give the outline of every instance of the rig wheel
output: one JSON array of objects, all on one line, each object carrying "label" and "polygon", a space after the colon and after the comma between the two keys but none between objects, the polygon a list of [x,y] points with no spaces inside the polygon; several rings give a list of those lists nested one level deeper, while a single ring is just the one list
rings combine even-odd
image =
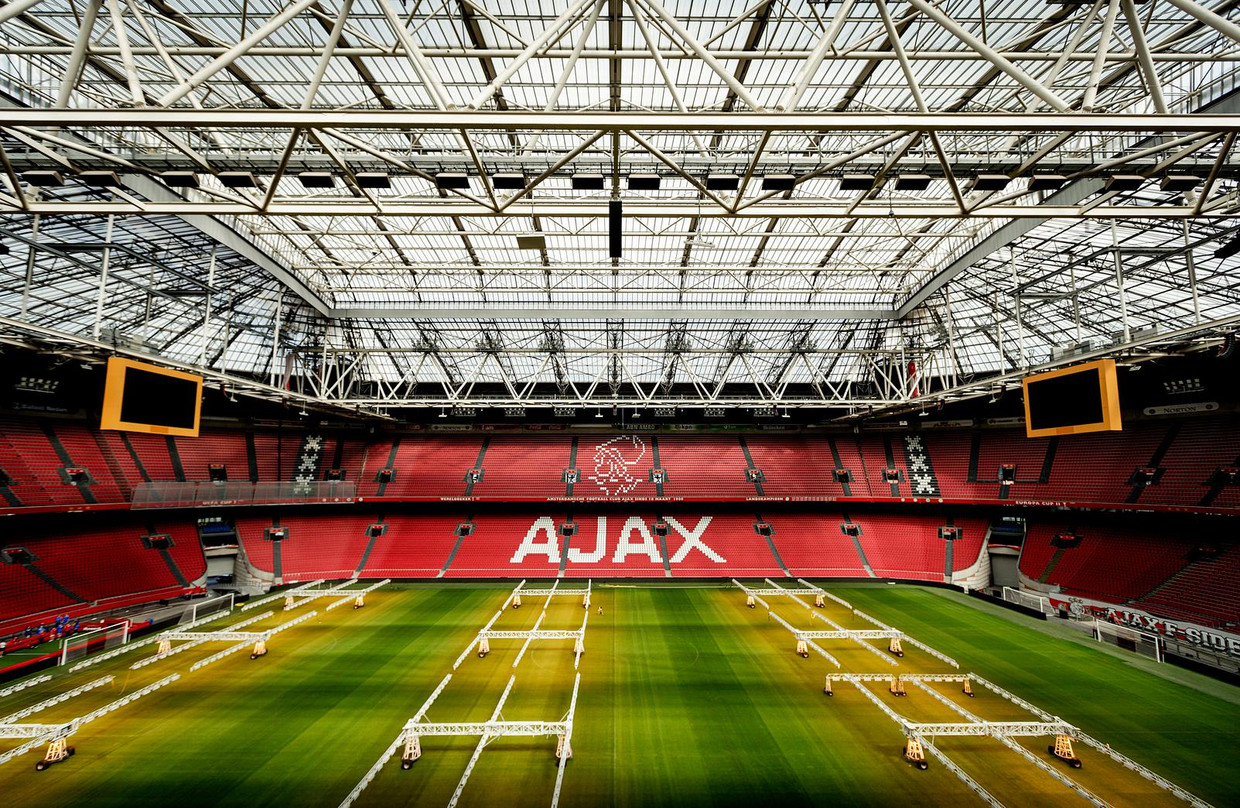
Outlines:
[{"label": "rig wheel", "polygon": [[36,771],[43,771],[47,768],[49,764],[43,760],[39,760],[35,765]]}]

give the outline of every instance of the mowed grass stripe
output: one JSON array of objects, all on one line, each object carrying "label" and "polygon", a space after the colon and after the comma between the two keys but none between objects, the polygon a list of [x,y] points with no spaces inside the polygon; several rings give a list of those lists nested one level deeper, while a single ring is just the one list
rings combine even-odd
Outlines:
[{"label": "mowed grass stripe", "polygon": [[797,659],[789,648],[773,646],[765,622],[750,624],[753,613],[728,601],[729,593],[705,590],[646,590],[625,594],[625,601],[636,601],[642,612],[619,632],[615,710],[620,720],[615,764],[633,773],[616,772],[613,805],[850,805],[931,804],[925,788],[939,786],[938,796],[964,796],[963,789],[948,772],[929,772],[913,778],[897,757],[868,752],[876,734],[893,747],[900,737],[898,728],[885,718],[852,723],[834,720],[822,703],[825,698],[812,684],[826,670],[816,662]]},{"label": "mowed grass stripe", "polygon": [[[1240,751],[1240,706],[1153,675],[1128,662],[1068,640],[1057,638],[1007,619],[989,615],[949,594],[918,587],[836,587],[835,591],[861,609],[958,659],[963,669],[976,671],[987,679],[1067,721],[1216,806],[1240,806],[1240,769],[1231,763]],[[1081,755],[1098,755],[1086,748]]]},{"label": "mowed grass stripe", "polygon": [[[823,674],[836,669],[814,654],[807,661],[793,655],[793,636],[745,603],[734,589],[602,588],[594,596],[606,615],[591,613],[572,761],[565,777],[564,806],[679,805],[973,805],[978,800],[941,765],[917,772],[901,759],[901,729],[849,685],[829,699],[821,694]],[[336,805],[371,765],[506,596],[501,589],[457,587],[383,591],[359,613],[345,608],[276,636],[269,657],[252,663],[243,651],[97,724],[78,736],[79,756],[40,775],[33,773],[34,754],[0,769],[4,805]],[[1160,747],[1197,762],[1200,780],[1215,780],[1213,794],[1173,771],[1166,774],[1220,806],[1235,805],[1235,707],[1095,650],[1018,625],[925,589],[875,587],[838,590],[858,607],[959,659],[963,665],[1072,722],[1154,768]],[[462,805],[546,806],[554,783],[554,739],[499,740],[483,753]],[[394,759],[364,795],[360,805],[445,805],[477,739],[427,740],[423,758],[407,773]],[[994,741],[941,739],[943,749],[1013,806],[1079,803],[1079,797]],[[571,640],[536,644],[518,670],[510,718],[557,718],[567,707],[573,677]],[[429,718],[439,721],[489,716],[509,676],[518,641],[505,641],[484,661],[470,655]],[[1087,748],[1083,781],[1117,806],[1165,804],[1130,774],[1112,771]],[[954,721],[947,708],[912,687],[908,699],[891,699],[879,683],[874,691],[899,713]],[[1181,699],[1178,726],[1150,724],[1137,694]],[[580,601],[557,598],[548,614],[547,627],[580,625]],[[541,610],[541,599],[501,618],[496,628],[530,627]],[[205,648],[144,669],[151,678],[187,669]],[[941,684],[940,693],[989,719],[989,699],[967,699]],[[854,644],[849,652],[865,670],[892,669]],[[905,658],[900,669],[920,669],[924,660]],[[127,692],[139,685],[136,675],[122,684]]]},{"label": "mowed grass stripe", "polygon": [[[244,652],[190,675],[160,692],[91,725],[75,741],[82,751],[71,761],[35,778],[33,754],[0,769],[0,779],[9,805],[211,805],[336,805],[440,679],[465,634],[477,629],[462,620],[462,611],[473,611],[488,595],[459,590],[421,591],[415,594],[386,593],[371,598],[363,610],[339,609],[322,619],[325,625],[308,622],[274,638],[269,656],[252,663]],[[187,671],[191,661],[178,658],[151,667],[168,666],[161,674]]]}]

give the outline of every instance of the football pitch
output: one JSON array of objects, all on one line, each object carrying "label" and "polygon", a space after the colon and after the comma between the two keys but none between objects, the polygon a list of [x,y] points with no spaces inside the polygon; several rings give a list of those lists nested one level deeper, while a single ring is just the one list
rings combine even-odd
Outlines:
[{"label": "football pitch", "polygon": [[[832,598],[819,609],[787,597],[765,596],[751,610],[741,589],[719,585],[594,584],[589,610],[578,596],[525,596],[520,609],[504,608],[514,585],[391,585],[367,595],[365,608],[324,610],[324,599],[284,612],[280,601],[221,618],[194,630],[219,629],[273,611],[242,630],[263,631],[317,609],[318,614],[268,639],[269,654],[252,661],[247,647],[193,672],[190,666],[237,643],[208,641],[134,670],[132,664],[157,652],[153,644],[0,698],[0,722],[56,695],[111,675],[111,680],[19,720],[43,724],[66,722],[176,673],[180,678],[84,726],[69,739],[77,754],[43,772],[34,771],[44,746],[0,765],[0,801],[7,806],[339,806],[388,752],[392,755],[358,794],[355,805],[551,806],[555,793],[563,806],[986,805],[965,779],[1007,806],[1098,804],[1144,806],[1189,804],[1082,741],[1074,745],[1083,765],[1077,770],[1046,752],[1054,737],[935,736],[924,772],[903,758],[904,732],[889,711],[913,723],[1036,722],[1031,706],[1058,718],[1216,807],[1240,804],[1240,692],[1178,669],[1156,676],[1149,661],[1082,641],[951,592],[901,586],[823,584],[827,591],[958,663],[959,668],[906,641],[901,658],[887,652],[887,639],[816,638],[808,657],[796,655],[796,637],[781,621],[803,631],[879,629]],[[468,731],[490,720],[509,727],[549,724],[548,735],[439,735],[436,731]],[[404,770],[402,728],[427,702],[418,758]],[[959,681],[917,681],[917,674],[975,674],[970,698]],[[571,757],[559,771],[556,738],[571,717]],[[830,698],[823,693],[827,674],[883,674],[876,681],[835,680]],[[475,637],[494,618],[489,654],[479,658]],[[906,697],[892,696],[887,678],[906,675]],[[585,619],[584,650],[577,667],[573,638]],[[0,754],[25,742],[0,738]],[[534,627],[553,636],[528,638]]]}]

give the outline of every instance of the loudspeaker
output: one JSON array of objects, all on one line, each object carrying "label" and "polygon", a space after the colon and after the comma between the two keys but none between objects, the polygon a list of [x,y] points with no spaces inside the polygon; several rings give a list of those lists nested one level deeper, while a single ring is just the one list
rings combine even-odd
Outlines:
[{"label": "loudspeaker", "polygon": [[622,201],[612,199],[609,203],[609,258],[617,259],[622,256]]}]

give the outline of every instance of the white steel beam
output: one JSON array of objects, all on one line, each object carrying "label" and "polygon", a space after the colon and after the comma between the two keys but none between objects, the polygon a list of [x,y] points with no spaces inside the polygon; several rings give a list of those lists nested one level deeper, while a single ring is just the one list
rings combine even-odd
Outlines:
[{"label": "white steel beam", "polygon": [[931,736],[958,736],[1027,737],[1066,735],[1075,739],[1079,734],[1077,728],[1066,722],[1061,721],[1041,722],[998,722],[984,721],[976,722],[918,723],[903,721],[901,726],[909,737],[926,735]]},{"label": "white steel beam", "polygon": [[229,67],[252,47],[274,33],[295,17],[311,6],[316,4],[318,0],[300,0],[288,6],[259,26],[256,30],[213,61],[204,66],[178,86],[157,100],[158,106],[167,107],[177,102],[212,77]]},{"label": "white steel beam", "polygon": [[1240,44],[1240,26],[1204,7],[1193,0],[1168,0],[1169,3],[1200,22],[1224,34],[1235,42]]},{"label": "white steel beam", "polygon": [[557,736],[564,733],[568,723],[564,721],[553,722],[547,721],[508,721],[493,719],[488,721],[474,722],[420,722],[408,727],[409,731],[421,737],[468,736],[513,737],[532,737]]},{"label": "white steel beam", "polygon": [[[682,218],[696,216],[704,218],[879,219],[917,219],[1030,220],[1029,229],[1049,219],[1170,219],[1191,218],[1223,220],[1233,215],[1227,208],[1196,211],[1189,205],[1127,202],[1086,207],[1070,204],[1015,203],[977,207],[962,213],[953,199],[894,202],[874,200],[853,205],[825,198],[816,203],[805,200],[770,201],[733,211],[715,206],[703,207],[689,200],[646,201],[626,203],[623,215],[634,218]],[[280,217],[456,217],[533,216],[595,219],[606,216],[605,200],[541,200],[529,207],[512,208],[499,212],[477,203],[446,200],[387,202],[381,208],[366,199],[334,199],[286,198],[273,200],[264,215]],[[109,201],[53,200],[29,201],[25,208],[15,200],[0,203],[0,214],[25,213],[53,215],[174,215],[184,218],[198,216],[252,216],[255,208],[242,202],[206,201],[137,202],[113,199]],[[1102,185],[1101,179],[1085,180]]]},{"label": "white steel beam", "polygon": [[1228,132],[1236,127],[1236,115],[1212,113],[1056,113],[844,112],[766,114],[744,112],[720,113],[552,111],[388,110],[215,109],[161,108],[127,109],[103,108],[36,108],[6,107],[3,128],[27,126],[79,128],[106,127],[194,129],[200,127],[276,130],[283,129],[403,130],[452,131],[462,129],[500,131],[675,131],[713,133],[760,132],[835,132],[889,134],[893,132],[1058,133],[1097,132],[1107,134],[1119,132]]}]

